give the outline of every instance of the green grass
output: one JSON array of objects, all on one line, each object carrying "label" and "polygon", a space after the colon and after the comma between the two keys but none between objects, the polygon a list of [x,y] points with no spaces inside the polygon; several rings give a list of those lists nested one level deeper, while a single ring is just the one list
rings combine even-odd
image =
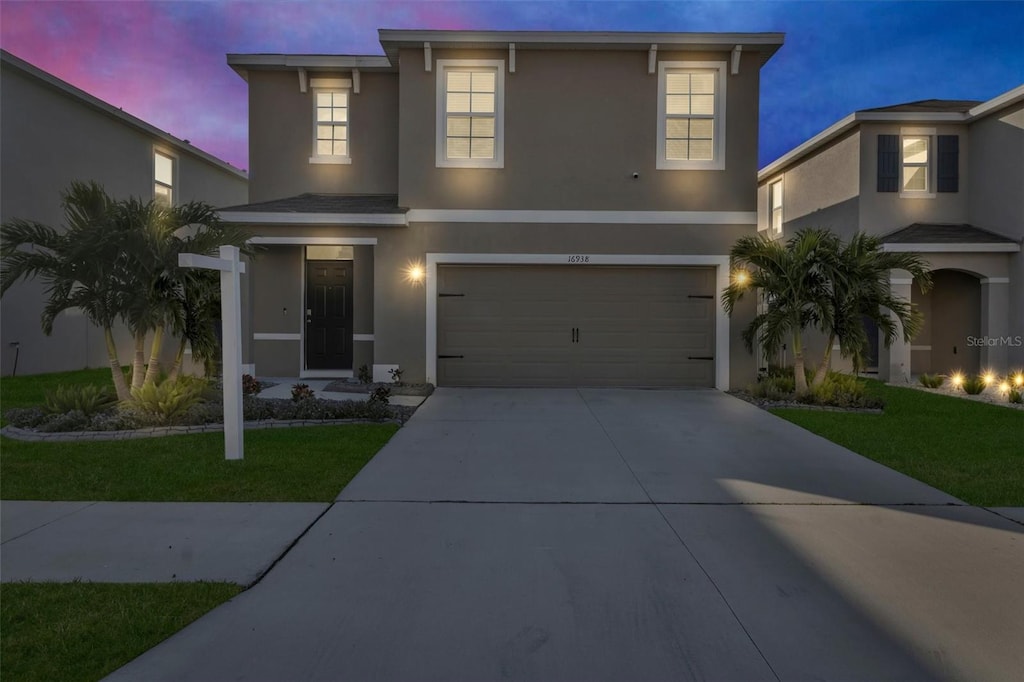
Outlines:
[{"label": "green grass", "polygon": [[57,373],[11,377],[3,377],[0,381],[0,412],[12,408],[30,407],[42,404],[46,393],[56,389],[58,385],[85,385],[92,384],[107,387],[113,390],[110,368],[99,368]]},{"label": "green grass", "polygon": [[124,441],[69,443],[22,442],[4,438],[0,444],[0,498],[7,500],[188,501],[331,501],[399,428],[393,424],[354,424],[350,425],[253,430],[245,433],[245,458],[241,461],[225,461],[223,451],[223,433],[213,433]]},{"label": "green grass", "polygon": [[771,412],[825,438],[946,492],[971,504],[983,506],[1024,506],[1024,412],[953,397],[931,394],[918,390],[888,386],[876,381],[868,381],[869,391],[887,401],[883,415],[775,409]]},{"label": "green grass", "polygon": [[218,605],[238,594],[243,588],[227,583],[113,584],[78,583],[5,583],[0,588],[0,654],[4,680],[24,682],[92,682],[117,669]]}]

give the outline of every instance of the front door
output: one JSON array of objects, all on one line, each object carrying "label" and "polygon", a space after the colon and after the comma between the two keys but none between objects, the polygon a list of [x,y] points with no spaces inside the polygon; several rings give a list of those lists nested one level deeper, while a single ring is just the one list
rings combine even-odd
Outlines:
[{"label": "front door", "polygon": [[305,362],[307,369],[352,369],[353,316],[352,311],[353,291],[352,261],[306,261],[306,307]]}]

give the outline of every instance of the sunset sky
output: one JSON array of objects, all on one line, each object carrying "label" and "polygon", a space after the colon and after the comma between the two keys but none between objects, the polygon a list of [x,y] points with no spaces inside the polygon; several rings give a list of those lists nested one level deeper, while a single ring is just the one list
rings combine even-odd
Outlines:
[{"label": "sunset sky", "polygon": [[762,166],[854,110],[922,99],[989,99],[1024,82],[1024,2],[496,2],[370,2],[183,0],[160,2],[119,0],[55,2],[6,0],[0,1],[0,45],[11,53],[243,169],[248,167],[246,85],[226,64],[226,52],[260,52],[381,54],[377,28],[529,30],[571,30],[785,32],[787,42],[762,71],[760,161]]}]

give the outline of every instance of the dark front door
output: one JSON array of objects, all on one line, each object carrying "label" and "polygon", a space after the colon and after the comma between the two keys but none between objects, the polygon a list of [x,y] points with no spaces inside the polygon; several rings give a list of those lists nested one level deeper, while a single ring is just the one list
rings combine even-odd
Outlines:
[{"label": "dark front door", "polygon": [[306,318],[305,359],[307,369],[352,369],[353,314],[352,316],[352,261],[306,261]]}]

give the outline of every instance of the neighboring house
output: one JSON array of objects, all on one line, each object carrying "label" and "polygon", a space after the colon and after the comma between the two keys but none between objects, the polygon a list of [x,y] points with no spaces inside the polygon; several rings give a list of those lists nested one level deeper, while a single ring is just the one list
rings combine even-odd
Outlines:
[{"label": "neighboring house", "polygon": [[915,303],[924,315],[924,328],[909,344],[899,341],[888,350],[877,344],[870,355],[882,379],[906,381],[912,374],[992,371],[1003,372],[1024,366],[1024,198],[1024,84],[987,102],[931,100],[855,112],[759,171],[759,228],[784,238],[805,227],[826,227],[847,238],[858,231],[881,236],[887,250],[914,252],[925,258],[933,269],[933,290],[923,295],[903,271],[891,273],[892,290]]},{"label": "neighboring house", "polygon": [[[4,51],[0,55],[0,177],[0,219],[4,222],[17,218],[36,221],[55,227],[62,225],[61,193],[74,181],[97,181],[114,198],[139,197],[145,199],[161,197],[173,203],[201,200],[218,206],[246,201],[248,180],[243,172]],[[45,284],[37,279],[13,285],[0,302],[0,374],[11,375],[17,350],[18,375],[108,366],[102,331],[88,323],[81,314],[69,311],[58,316],[52,336],[43,335],[39,318],[45,301]],[[130,352],[131,342],[118,345]],[[125,331],[119,330],[118,339],[127,338]]]},{"label": "neighboring house", "polygon": [[477,32],[381,30],[384,56],[229,54],[228,63],[249,83],[250,203],[222,210],[223,218],[247,226],[266,250],[250,264],[244,316],[246,369],[267,376],[349,376],[365,364],[377,380],[389,380],[388,370],[401,367],[403,380],[452,385],[600,386],[639,385],[737,387],[754,379],[754,364],[739,338],[755,307],[749,300],[730,321],[717,300],[729,277],[728,252],[738,237],[755,233],[759,71],[784,41],[781,34]]}]

